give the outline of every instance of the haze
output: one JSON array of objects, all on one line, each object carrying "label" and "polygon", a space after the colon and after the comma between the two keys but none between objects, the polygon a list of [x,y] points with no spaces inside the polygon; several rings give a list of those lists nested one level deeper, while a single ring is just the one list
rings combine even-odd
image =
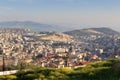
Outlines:
[{"label": "haze", "polygon": [[[120,21],[119,23],[120,17],[120,0],[0,0],[0,21],[34,21],[38,22],[55,24],[62,25],[69,25],[70,27],[79,28],[97,27],[108,27],[116,30],[120,32]],[[78,26],[73,26],[76,25]]]}]

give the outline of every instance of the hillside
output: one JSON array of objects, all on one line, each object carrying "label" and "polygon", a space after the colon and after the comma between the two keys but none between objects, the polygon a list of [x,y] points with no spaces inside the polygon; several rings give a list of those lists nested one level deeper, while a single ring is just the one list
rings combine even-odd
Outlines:
[{"label": "hillside", "polygon": [[89,28],[87,29],[75,30],[64,32],[64,33],[74,36],[84,36],[97,35],[116,35],[120,34],[120,33],[109,28]]},{"label": "hillside", "polygon": [[0,22],[0,28],[27,28],[32,30],[36,32],[45,31],[51,31],[62,32],[68,30],[74,30],[71,28],[63,25],[49,24],[44,23],[29,21],[3,21],[5,22]]},{"label": "hillside", "polygon": [[104,28],[106,27],[102,28],[91,28],[91,29],[105,34],[110,35],[115,35],[120,34],[120,33],[109,28]]},{"label": "hillside", "polygon": [[9,21],[7,22],[0,22],[0,28],[28,28],[34,31],[38,31],[36,32],[43,31],[52,31],[61,30],[58,26],[50,24],[38,23],[39,22],[25,21]]},{"label": "hillside", "polygon": [[120,35],[120,33],[109,28],[90,28],[86,29],[74,30],[65,32],[63,33],[73,36],[76,40],[83,41],[89,41],[90,39],[91,37],[91,40],[93,36],[94,38],[96,35],[96,38],[107,36],[118,35]]},{"label": "hillside", "polygon": [[[69,42],[73,41],[73,37],[69,35],[62,33],[54,32],[52,32],[48,34],[40,37],[40,39],[44,40],[48,40],[51,41],[49,40],[60,42]],[[47,32],[46,31],[46,33],[47,33]]]},{"label": "hillside", "polygon": [[64,68],[58,69],[48,68],[44,68],[38,67],[34,65],[31,65],[25,66],[25,69],[30,69],[27,71],[23,71],[25,70],[20,71],[17,73],[13,75],[4,76],[0,76],[0,80],[119,80],[120,78],[120,60],[106,60],[108,61],[96,62],[92,62],[88,64],[88,65],[84,67],[80,67],[76,69]]}]

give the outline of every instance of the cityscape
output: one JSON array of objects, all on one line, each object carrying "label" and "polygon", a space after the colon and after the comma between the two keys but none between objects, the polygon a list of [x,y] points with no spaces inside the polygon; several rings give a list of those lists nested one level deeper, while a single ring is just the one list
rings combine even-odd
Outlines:
[{"label": "cityscape", "polygon": [[120,21],[120,0],[0,0],[0,80],[120,80]]},{"label": "cityscape", "polygon": [[[29,63],[34,63],[39,66],[44,67],[58,68],[62,68],[67,67],[74,68],[88,64],[89,62],[100,61],[110,59],[115,59],[120,58],[120,34],[116,32],[114,32],[114,35],[100,32],[97,32],[97,28],[83,30],[89,33],[89,32],[92,34],[87,35],[87,34],[83,36],[83,35],[79,34],[75,36],[72,36],[72,30],[70,35],[69,36],[70,32],[58,33],[60,32],[38,32],[40,33],[33,32],[29,29],[9,28],[5,28],[7,29],[1,29],[0,32],[0,39],[1,61],[0,60],[1,68],[2,71],[2,68],[3,63],[2,58],[4,53],[5,61],[5,65],[6,69],[10,67],[12,65],[16,66],[21,63],[24,62],[31,64]],[[107,32],[107,28],[100,28],[102,29],[106,29],[106,33]],[[74,35],[77,34],[76,30],[74,34]],[[100,29],[99,27],[98,30]],[[80,38],[75,38],[78,37]]]},{"label": "cityscape", "polygon": [[40,32],[33,32],[33,31],[29,29],[15,28],[1,28],[0,31],[0,58],[0,70],[3,71],[15,70],[15,72],[11,73],[6,73],[6,75],[15,73],[19,70],[28,70],[25,68],[31,65],[31,64],[40,67],[57,69],[66,68],[72,69],[76,69],[80,67],[84,67],[88,65],[92,62],[103,62],[107,60],[116,59],[120,59],[120,33],[111,29],[107,28],[92,28],[77,30],[62,32],[57,32],[53,31],[47,32],[46,31]]}]

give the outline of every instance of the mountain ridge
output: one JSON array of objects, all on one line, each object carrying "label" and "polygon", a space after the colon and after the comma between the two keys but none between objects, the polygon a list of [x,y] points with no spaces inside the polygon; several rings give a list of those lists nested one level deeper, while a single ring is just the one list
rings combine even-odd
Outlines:
[{"label": "mountain ridge", "polygon": [[63,32],[69,30],[74,30],[72,28],[68,27],[62,25],[62,26],[55,24],[48,24],[50,23],[46,24],[48,23],[43,23],[31,21],[2,21],[4,22],[0,22],[0,28],[25,28],[30,29],[36,32],[45,31],[50,31]]},{"label": "mountain ridge", "polygon": [[[75,29],[74,26],[75,25],[71,25],[74,27],[71,27],[67,26],[67,27],[63,25],[62,26],[58,25],[50,24],[43,23],[31,21],[2,21],[4,22],[0,22],[0,28],[24,28],[22,29],[26,28],[30,29],[34,31],[40,32],[41,31],[51,31],[62,32],[66,32],[73,31]],[[80,31],[84,32],[84,34],[88,33],[89,32],[85,32],[85,30],[88,31],[86,30],[91,29],[89,30],[91,34],[93,32],[95,33],[93,33],[94,35],[97,30],[98,33],[102,31],[103,33],[103,30],[105,34],[106,30],[109,30],[108,29],[108,28],[102,27],[104,28],[94,28],[80,29]],[[107,35],[108,33],[111,34],[111,33],[108,32],[111,32],[112,32],[116,34],[117,33],[119,32],[115,31],[109,29],[110,30],[109,31],[107,31]],[[78,29],[75,30],[79,31]]]},{"label": "mountain ridge", "polygon": [[[55,26],[53,25],[52,25],[41,23],[30,21],[7,21],[3,22],[0,22],[0,27],[3,28],[30,28],[31,30],[38,31],[47,31],[51,30],[54,31],[55,30]],[[51,27],[52,27],[52,28],[51,29]]]},{"label": "mountain ridge", "polygon": [[82,36],[86,35],[90,36],[88,35],[104,35],[102,34],[109,35],[120,35],[120,33],[116,31],[109,28],[103,27],[99,28],[93,28],[81,29],[71,30],[73,31],[68,31],[64,32],[64,33],[75,36],[76,35]]}]

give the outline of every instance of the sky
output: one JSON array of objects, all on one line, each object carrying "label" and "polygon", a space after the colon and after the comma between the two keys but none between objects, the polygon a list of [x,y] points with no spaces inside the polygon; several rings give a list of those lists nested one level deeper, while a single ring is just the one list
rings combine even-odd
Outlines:
[{"label": "sky", "polygon": [[[71,27],[79,28],[96,27],[109,27],[114,29],[118,31],[120,31],[120,0],[0,0],[0,22],[3,21],[32,21],[44,23],[49,23],[63,25],[72,25]],[[78,26],[73,26],[76,25]]]}]

